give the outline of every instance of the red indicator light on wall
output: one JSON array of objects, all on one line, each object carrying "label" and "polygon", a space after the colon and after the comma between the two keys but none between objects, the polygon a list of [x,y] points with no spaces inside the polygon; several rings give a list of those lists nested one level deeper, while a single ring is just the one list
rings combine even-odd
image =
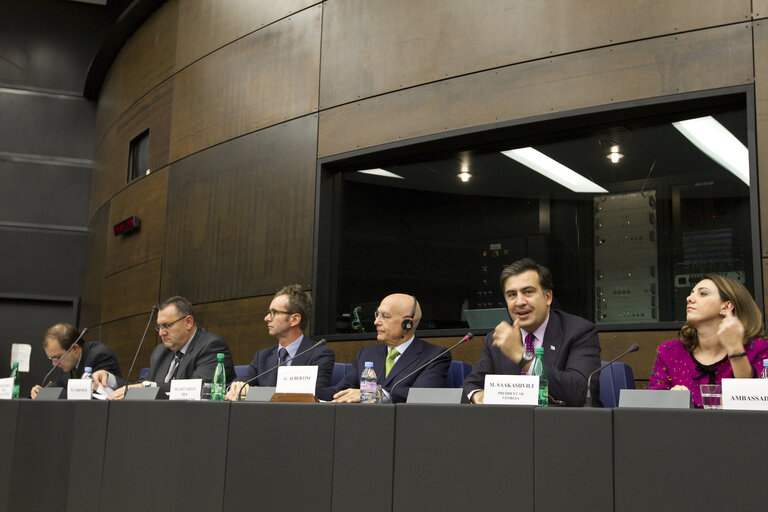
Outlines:
[{"label": "red indicator light on wall", "polygon": [[114,225],[113,228],[114,235],[117,236],[125,235],[134,231],[138,230],[140,226],[140,220],[137,216],[132,216]]}]

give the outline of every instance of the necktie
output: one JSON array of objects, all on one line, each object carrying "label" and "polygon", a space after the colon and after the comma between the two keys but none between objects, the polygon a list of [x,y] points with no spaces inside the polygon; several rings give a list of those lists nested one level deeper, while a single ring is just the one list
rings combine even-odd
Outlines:
[{"label": "necktie", "polygon": [[[525,345],[525,351],[528,352],[533,353],[534,351],[533,342],[535,338],[533,334],[529,332],[526,336],[524,341]],[[521,368],[521,375],[527,375],[527,373],[525,369]]]},{"label": "necktie", "polygon": [[388,354],[385,363],[385,377],[388,377],[389,374],[393,366],[394,366],[396,357],[401,354],[395,349],[391,349]]},{"label": "necktie", "polygon": [[179,351],[175,353],[175,355],[169,367],[169,370],[165,378],[164,382],[167,383],[171,381],[174,377],[179,364],[183,354],[183,353]]},{"label": "necktie", "polygon": [[288,351],[284,348],[280,348],[278,355],[278,361],[280,365],[283,365],[285,362],[289,357]]}]

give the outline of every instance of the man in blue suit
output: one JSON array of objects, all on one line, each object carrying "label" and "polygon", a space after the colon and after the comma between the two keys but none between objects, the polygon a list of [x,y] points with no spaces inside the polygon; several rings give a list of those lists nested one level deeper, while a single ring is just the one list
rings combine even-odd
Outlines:
[{"label": "man in blue suit", "polygon": [[304,335],[310,316],[312,304],[311,298],[299,284],[284,287],[276,293],[264,318],[270,335],[278,339],[278,345],[258,351],[248,367],[231,386],[226,396],[227,400],[237,400],[238,396],[245,396],[250,385],[259,386],[275,386],[277,379],[277,369],[255,379],[260,374],[287,360],[286,366],[318,366],[316,389],[329,386],[334,365],[335,355],[327,346],[319,346],[311,350],[307,350],[314,345],[314,341]]},{"label": "man in blue suit", "polygon": [[[594,324],[582,318],[557,310],[550,309],[553,297],[552,286],[552,276],[549,270],[528,257],[504,267],[500,278],[502,289],[513,324],[502,321],[486,338],[481,356],[464,382],[463,388],[472,403],[484,403],[484,377],[489,374],[518,375],[522,373],[530,374],[534,347],[544,347],[544,363],[547,373],[550,397],[568,406],[584,406],[588,374],[600,366],[600,350],[597,330]],[[598,396],[596,378],[592,383],[594,397]]]},{"label": "man in blue suit", "polygon": [[[422,387],[429,388],[444,387],[451,359],[450,353],[445,353],[421,370],[412,375],[408,375],[425,363],[438,356],[443,349],[414,337],[414,333],[422,316],[421,308],[414,296],[403,294],[392,294],[383,299],[375,314],[375,324],[377,331],[377,340],[383,343],[363,348],[359,350],[352,368],[341,382],[318,393],[318,398],[340,402],[360,402],[360,377],[366,361],[373,362],[375,371],[385,399],[394,402],[405,402],[410,387]],[[394,385],[398,382],[393,394],[391,394]]]}]

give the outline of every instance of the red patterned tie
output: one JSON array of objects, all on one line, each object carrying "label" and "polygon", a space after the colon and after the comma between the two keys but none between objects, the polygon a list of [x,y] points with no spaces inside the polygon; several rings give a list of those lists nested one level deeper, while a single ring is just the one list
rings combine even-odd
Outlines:
[{"label": "red patterned tie", "polygon": [[[526,336],[524,341],[525,345],[525,351],[528,352],[533,353],[534,351],[533,343],[534,339],[534,335],[532,333],[528,333]],[[521,367],[521,375],[527,375],[527,373],[524,368]]]}]

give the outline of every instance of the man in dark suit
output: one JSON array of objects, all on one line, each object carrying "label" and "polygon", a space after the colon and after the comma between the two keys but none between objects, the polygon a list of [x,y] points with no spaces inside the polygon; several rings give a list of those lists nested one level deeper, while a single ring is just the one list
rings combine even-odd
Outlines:
[{"label": "man in dark suit", "polygon": [[[75,343],[80,337],[80,331],[71,324],[61,323],[53,326],[45,332],[43,340],[43,349],[51,362],[56,368],[52,371],[45,385],[66,388],[69,378],[81,378],[86,367],[91,367],[92,371],[103,370],[110,372],[114,377],[113,384],[118,385],[123,382],[118,362],[112,350],[102,343],[96,342],[85,342],[81,339]],[[41,387],[37,385],[31,389],[31,398],[35,399]]]},{"label": "man in dark suit", "polygon": [[[501,284],[509,312],[515,323],[501,322],[486,338],[481,357],[465,380],[462,387],[472,403],[483,403],[485,376],[489,374],[517,375],[530,372],[534,347],[543,347],[550,397],[569,406],[581,406],[585,403],[587,376],[600,365],[600,347],[595,325],[579,317],[550,308],[553,299],[551,272],[528,257],[517,261],[504,268],[501,275]],[[597,382],[593,381],[593,396],[597,396]]]},{"label": "man in dark suit", "polygon": [[279,344],[257,352],[252,362],[231,386],[226,396],[227,400],[236,400],[247,393],[249,385],[262,386],[276,386],[278,369],[276,369],[252,381],[256,377],[279,364],[290,366],[318,366],[316,389],[329,386],[334,365],[335,355],[328,347],[322,346],[307,350],[316,343],[304,335],[310,317],[312,304],[311,297],[297,284],[284,287],[275,294],[264,318],[270,335],[276,337]]},{"label": "man in dark suit", "polygon": [[377,330],[377,340],[384,343],[360,349],[351,370],[338,385],[321,390],[318,395],[321,399],[339,402],[360,402],[360,377],[366,361],[373,362],[378,381],[382,388],[384,399],[394,403],[406,401],[409,389],[413,387],[435,388],[444,387],[451,360],[450,352],[444,354],[418,372],[397,384],[393,395],[389,395],[394,385],[420,366],[438,355],[444,349],[416,338],[413,334],[417,327],[421,318],[421,308],[414,296],[402,294],[393,294],[383,299],[375,314],[376,318],[374,324]]},{"label": "man in dark suit", "polygon": [[[227,383],[231,382],[235,375],[231,354],[226,342],[217,335],[207,331],[196,323],[195,312],[190,302],[183,297],[174,296],[162,303],[159,308],[156,328],[163,342],[152,351],[149,370],[140,383],[131,386],[139,386],[154,383],[161,389],[160,397],[164,398],[166,393],[170,391],[171,381],[175,379],[201,379],[205,382],[212,381],[217,362],[217,353],[225,353],[224,361]],[[124,397],[125,386],[110,394],[109,399],[120,399]],[[94,380],[103,384],[107,377],[106,372],[99,371],[94,374]]]}]

